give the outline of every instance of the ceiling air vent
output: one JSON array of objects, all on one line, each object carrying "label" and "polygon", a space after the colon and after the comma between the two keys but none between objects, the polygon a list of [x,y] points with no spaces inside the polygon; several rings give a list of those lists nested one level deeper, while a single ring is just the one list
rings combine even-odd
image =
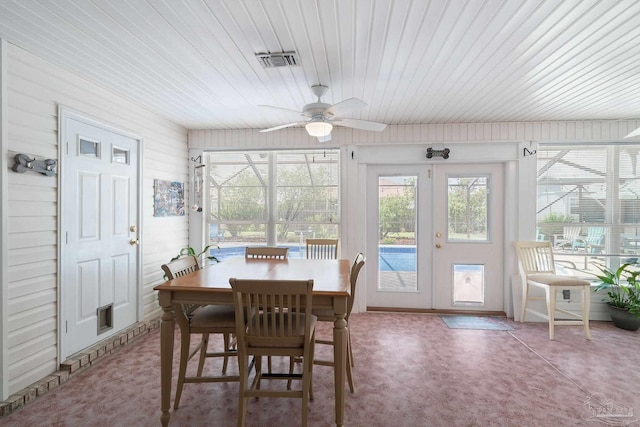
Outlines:
[{"label": "ceiling air vent", "polygon": [[297,66],[299,65],[299,60],[296,52],[290,51],[292,52],[272,53],[259,53],[255,55],[258,59],[263,67],[264,68],[286,67]]}]

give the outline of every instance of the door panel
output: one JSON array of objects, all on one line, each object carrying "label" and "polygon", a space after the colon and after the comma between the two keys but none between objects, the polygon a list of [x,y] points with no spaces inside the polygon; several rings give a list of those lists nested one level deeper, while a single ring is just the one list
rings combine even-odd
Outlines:
[{"label": "door panel", "polygon": [[434,181],[436,206],[447,207],[434,210],[435,230],[435,246],[434,267],[437,285],[434,290],[435,309],[503,311],[503,259],[504,199],[503,164],[476,164],[472,165],[438,164],[434,169]]},{"label": "door panel", "polygon": [[428,171],[422,166],[402,166],[372,166],[368,168],[367,207],[367,277],[376,278],[370,281],[367,291],[367,306],[372,307],[397,307],[422,308],[431,303],[430,247],[425,239],[430,233],[430,223],[421,216],[428,214],[429,198],[427,178]]},{"label": "door panel", "polygon": [[63,359],[135,323],[138,310],[136,278],[138,270],[138,258],[137,233],[131,229],[137,230],[138,207],[138,140],[67,116],[64,125],[64,172],[62,177],[61,220],[63,233],[61,283],[61,355]]}]

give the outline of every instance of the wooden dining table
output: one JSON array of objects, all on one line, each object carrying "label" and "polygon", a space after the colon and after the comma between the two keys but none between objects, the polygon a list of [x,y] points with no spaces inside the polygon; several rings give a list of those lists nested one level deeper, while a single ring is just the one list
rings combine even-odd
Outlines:
[{"label": "wooden dining table", "polygon": [[313,308],[332,308],[335,315],[333,334],[334,343],[335,415],[336,427],[344,424],[344,395],[346,371],[346,352],[347,334],[345,317],[347,310],[347,300],[350,294],[350,261],[345,259],[287,259],[283,260],[267,259],[246,259],[242,257],[235,257],[166,282],[153,288],[158,291],[158,299],[163,312],[161,320],[161,424],[168,427],[170,415],[175,328],[175,304],[234,304],[229,282],[229,278],[281,280],[301,280],[314,279]]}]

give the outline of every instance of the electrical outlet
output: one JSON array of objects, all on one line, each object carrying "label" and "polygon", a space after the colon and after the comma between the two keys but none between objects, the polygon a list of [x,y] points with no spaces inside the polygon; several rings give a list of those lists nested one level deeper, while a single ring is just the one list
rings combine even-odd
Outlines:
[{"label": "electrical outlet", "polygon": [[571,298],[570,294],[570,290],[566,289],[562,291],[563,295],[563,299],[568,300]]}]

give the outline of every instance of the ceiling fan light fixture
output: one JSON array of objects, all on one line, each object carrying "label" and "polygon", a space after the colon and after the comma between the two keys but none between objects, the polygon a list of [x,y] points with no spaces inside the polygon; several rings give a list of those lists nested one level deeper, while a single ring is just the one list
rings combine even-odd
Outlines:
[{"label": "ceiling fan light fixture", "polygon": [[330,123],[322,121],[312,121],[304,125],[309,135],[315,137],[324,137],[330,134],[331,130],[332,132],[333,125]]}]

